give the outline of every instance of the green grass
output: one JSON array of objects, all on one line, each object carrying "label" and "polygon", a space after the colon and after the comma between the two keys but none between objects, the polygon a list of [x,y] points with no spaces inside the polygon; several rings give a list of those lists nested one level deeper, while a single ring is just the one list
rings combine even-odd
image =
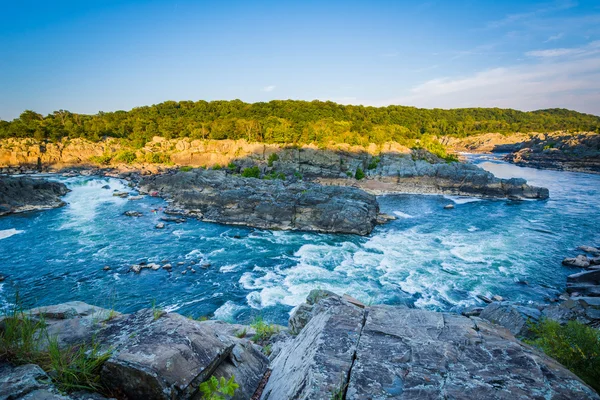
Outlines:
[{"label": "green grass", "polygon": [[264,175],[263,179],[268,180],[274,180],[276,179],[285,180],[286,178],[285,174],[281,172],[276,172],[274,171],[270,173],[265,175]]},{"label": "green grass", "polygon": [[245,337],[247,333],[247,329],[245,328],[235,333],[235,336],[238,338],[243,338]]},{"label": "green grass", "polygon": [[194,168],[190,166],[183,166],[179,168],[179,171],[184,172],[189,172],[193,170]]},{"label": "green grass", "polygon": [[152,307],[153,317],[154,321],[158,320],[161,316],[165,314],[165,311],[161,309],[162,308],[156,306],[156,303],[154,299],[152,303]]},{"label": "green grass", "polygon": [[564,326],[555,321],[546,319],[530,326],[535,339],[526,340],[526,342],[540,349],[545,353],[558,361],[578,376],[585,382],[600,393],[600,331],[596,330],[577,321],[570,321]]},{"label": "green grass", "polygon": [[110,356],[110,351],[102,352],[97,343],[83,343],[64,347],[60,347],[57,338],[49,335],[43,318],[34,318],[26,313],[17,305],[12,312],[5,317],[0,335],[0,358],[16,365],[36,364],[49,374],[54,385],[62,392],[68,392],[82,390],[105,392],[100,382],[100,371],[103,365]]},{"label": "green grass", "polygon": [[268,340],[275,334],[279,333],[279,328],[275,325],[266,323],[261,317],[257,317],[251,324],[251,326],[256,332],[252,339],[255,342],[264,342]]}]

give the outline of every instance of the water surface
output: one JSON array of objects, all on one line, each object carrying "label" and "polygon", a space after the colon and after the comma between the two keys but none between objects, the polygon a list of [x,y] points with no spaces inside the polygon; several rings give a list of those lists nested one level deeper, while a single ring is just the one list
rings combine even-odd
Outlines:
[{"label": "water surface", "polygon": [[[600,175],[530,169],[504,163],[491,156],[470,156],[471,161],[501,177],[524,177],[532,184],[549,187],[550,200],[516,202],[424,195],[388,195],[379,198],[382,211],[396,215],[398,219],[375,229],[370,236],[339,235],[268,231],[207,223],[191,220],[183,224],[168,224],[165,230],[154,229],[163,212],[151,212],[165,206],[165,201],[155,198],[133,201],[111,196],[113,190],[128,190],[123,181],[91,177],[51,177],[67,184],[72,191],[65,197],[66,207],[49,211],[21,214],[0,218],[0,273],[8,277],[0,286],[0,308],[13,304],[17,289],[25,306],[54,304],[72,300],[79,300],[124,312],[150,307],[153,302],[160,307],[194,317],[208,315],[216,318],[246,322],[258,315],[275,322],[285,323],[292,308],[302,302],[312,288],[321,288],[349,294],[365,302],[410,305],[427,309],[459,311],[463,307],[480,303],[475,296],[496,294],[517,301],[542,301],[564,290],[566,276],[574,271],[561,265],[562,258],[577,254],[575,248],[580,244],[600,245],[600,195]],[[174,266],[173,272],[144,270],[140,275],[129,272],[129,265],[143,261],[159,263],[166,259]],[[144,212],[144,217],[132,218],[122,215],[127,209]],[[449,203],[456,204],[453,210],[442,209]],[[197,271],[182,274],[190,266]],[[106,264],[112,268],[108,272],[101,270]]]}]

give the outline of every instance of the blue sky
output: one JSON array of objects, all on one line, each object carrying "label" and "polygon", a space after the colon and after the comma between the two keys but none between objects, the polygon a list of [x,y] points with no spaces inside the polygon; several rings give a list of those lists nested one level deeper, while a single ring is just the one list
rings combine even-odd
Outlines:
[{"label": "blue sky", "polygon": [[562,107],[600,115],[600,1],[564,0],[543,2],[521,1],[328,1],[92,1],[19,1],[4,1],[0,18],[0,118],[10,120],[29,108],[46,115],[59,108],[81,113],[120,110],[172,100],[194,100],[239,99],[250,102],[278,99],[329,100],[350,104],[381,105],[395,104],[448,108],[474,106],[507,107],[525,110],[553,107]]}]

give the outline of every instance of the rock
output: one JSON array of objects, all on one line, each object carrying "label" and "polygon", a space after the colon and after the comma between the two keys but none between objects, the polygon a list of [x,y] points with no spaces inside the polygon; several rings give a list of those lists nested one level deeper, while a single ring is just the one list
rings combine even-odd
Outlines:
[{"label": "rock", "polygon": [[108,190],[111,188],[110,185],[105,185],[100,188]]},{"label": "rock", "polygon": [[600,255],[600,249],[593,247],[583,245],[585,246],[579,246],[577,249],[585,252],[588,253],[592,254],[596,256]]},{"label": "rock", "polygon": [[140,192],[160,191],[162,195],[171,198],[175,203],[169,208],[174,212],[197,217],[205,221],[272,229],[310,231],[340,233],[369,234],[375,226],[379,209],[375,196],[366,193],[359,189],[346,187],[328,186],[305,182],[287,183],[280,180],[265,180],[229,176],[223,171],[197,169],[191,172],[147,177],[143,179],[140,185]]},{"label": "rock", "polygon": [[137,195],[135,196],[130,196],[128,199],[128,200],[133,201],[140,200],[144,199],[144,196],[142,195]]},{"label": "rock", "polygon": [[162,221],[169,222],[173,222],[178,224],[181,223],[186,222],[186,220],[185,218],[171,217],[161,217],[160,220]]},{"label": "rock", "polygon": [[156,224],[155,227],[157,229],[164,229],[165,227],[165,223],[161,222],[160,222]]},{"label": "rock", "polygon": [[162,268],[169,271],[172,269],[172,265],[170,264],[164,264]]},{"label": "rock", "polygon": [[192,268],[189,270],[193,273],[196,273],[196,270]]},{"label": "rock", "polygon": [[343,300],[347,302],[360,308],[365,308],[366,306],[365,304],[354,298],[346,294],[345,293],[342,297]]},{"label": "rock", "polygon": [[585,268],[589,267],[590,263],[588,259],[585,255],[579,255],[575,258],[565,258],[562,262],[563,265],[568,266],[581,268]]},{"label": "rock", "polygon": [[107,265],[103,267],[104,272],[105,271],[109,271],[111,269],[110,266]]},{"label": "rock", "polygon": [[596,257],[592,258],[589,258],[588,260],[590,264],[590,266],[596,265],[600,265],[600,257]]},{"label": "rock", "polygon": [[12,177],[0,175],[0,216],[15,213],[40,210],[45,210],[64,206],[66,204],[60,198],[70,191],[63,183],[49,181],[44,179],[37,179],[26,177]]},{"label": "rock", "polygon": [[149,268],[153,270],[157,270],[161,268],[162,267],[158,264],[154,263],[151,263],[147,265],[147,268]]},{"label": "rock", "polygon": [[589,270],[591,271],[586,271],[571,275],[567,277],[567,283],[578,283],[585,282],[595,284],[600,284],[600,270]]},{"label": "rock", "polygon": [[4,275],[0,275],[0,282],[3,282],[6,278]]},{"label": "rock", "polygon": [[462,312],[461,315],[463,315],[469,317],[475,316],[479,316],[482,311],[483,311],[484,307],[470,307]]},{"label": "rock", "polygon": [[177,265],[180,266],[181,266],[185,264],[185,262],[178,262]]},{"label": "rock", "polygon": [[306,303],[303,303],[297,306],[291,315],[288,322],[289,329],[291,334],[296,335],[300,332],[312,317],[312,312],[313,306]]},{"label": "rock", "polygon": [[211,263],[206,262],[208,263],[204,263],[200,266],[202,267],[200,268],[207,269],[211,267]]},{"label": "rock", "polygon": [[502,326],[510,331],[514,336],[523,337],[529,336],[530,332],[528,322],[537,322],[541,316],[540,310],[534,308],[516,305],[506,302],[494,302],[485,307],[479,316],[481,318],[498,325]]},{"label": "rock", "polygon": [[185,270],[180,272],[182,273],[180,274],[185,275],[187,272],[187,270]]},{"label": "rock", "polygon": [[581,295],[591,297],[600,297],[600,285],[593,284],[579,283],[568,283],[566,289],[569,294],[578,293]]},{"label": "rock", "polygon": [[7,363],[0,363],[0,399],[20,399],[29,394],[41,390],[47,390],[51,386],[47,383],[50,379],[46,373],[38,366],[33,364],[29,364],[15,367]]},{"label": "rock", "polygon": [[391,221],[398,219],[394,216],[387,214],[383,213],[379,213],[377,217],[377,224],[384,224],[390,221]]},{"label": "rock", "polygon": [[233,375],[240,386],[234,399],[246,399],[254,392],[267,368],[268,361],[262,353],[248,341],[229,336],[227,330],[220,331],[214,324],[204,325],[200,322],[194,321],[176,314],[166,313],[155,319],[153,310],[143,310],[134,314],[114,319],[108,322],[98,335],[98,339],[103,346],[115,348],[112,356],[105,364],[101,373],[102,382],[107,386],[117,388],[129,398],[157,399],[190,398],[196,397],[199,384],[212,376],[228,378]]},{"label": "rock", "polygon": [[504,301],[504,298],[501,296],[497,295],[493,295],[491,298],[492,301],[496,302],[500,302]]},{"label": "rock", "polygon": [[129,196],[129,192],[123,192],[115,191],[113,194],[113,196],[117,197],[126,198]]},{"label": "rock", "polygon": [[122,214],[129,217],[141,217],[143,214],[141,212],[135,211],[127,211]]},{"label": "rock", "polygon": [[595,392],[557,362],[517,340],[507,329],[493,325],[480,318],[395,306],[373,306],[363,309],[353,306],[336,296],[330,296],[312,305],[310,320],[297,336],[285,344],[271,363],[272,372],[261,396],[261,400],[298,399],[331,399],[341,395],[348,400],[368,399],[457,398],[473,399],[520,398],[537,398],[540,392],[549,398],[600,398]]},{"label": "rock", "polygon": [[600,297],[572,297],[572,300],[579,302],[584,308],[591,308],[600,309]]},{"label": "rock", "polygon": [[492,300],[485,296],[480,294],[477,294],[476,297],[485,303],[489,304],[493,302]]},{"label": "rock", "polygon": [[295,339],[293,345],[283,348],[271,364],[272,372],[260,399],[330,399],[335,391],[341,387],[340,383],[350,370],[358,342],[365,312],[361,309],[344,302],[338,297],[331,297],[322,300],[315,306],[316,310],[312,318]]},{"label": "rock", "polygon": [[443,207],[445,209],[453,209],[455,208],[454,204],[448,204]]}]

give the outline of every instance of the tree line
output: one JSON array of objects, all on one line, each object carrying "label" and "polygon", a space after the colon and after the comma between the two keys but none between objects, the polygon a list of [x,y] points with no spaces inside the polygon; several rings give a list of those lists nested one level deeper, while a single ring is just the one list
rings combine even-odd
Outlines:
[{"label": "tree line", "polygon": [[425,109],[403,106],[375,107],[337,104],[332,102],[283,100],[254,103],[231,101],[169,101],[155,105],[135,108],[129,111],[102,112],[92,115],[80,114],[60,110],[44,116],[29,109],[12,121],[0,120],[0,138],[34,138],[40,140],[58,141],[64,138],[85,138],[95,142],[109,136],[126,140],[135,147],[141,147],[155,136],[170,138],[186,137],[194,139],[236,139],[272,143],[345,143],[356,145],[379,144],[390,140],[409,145],[424,137],[447,135],[461,137],[488,132],[511,133],[517,132],[582,131],[600,131],[600,117],[563,109],[550,109],[528,112],[496,108]]}]

